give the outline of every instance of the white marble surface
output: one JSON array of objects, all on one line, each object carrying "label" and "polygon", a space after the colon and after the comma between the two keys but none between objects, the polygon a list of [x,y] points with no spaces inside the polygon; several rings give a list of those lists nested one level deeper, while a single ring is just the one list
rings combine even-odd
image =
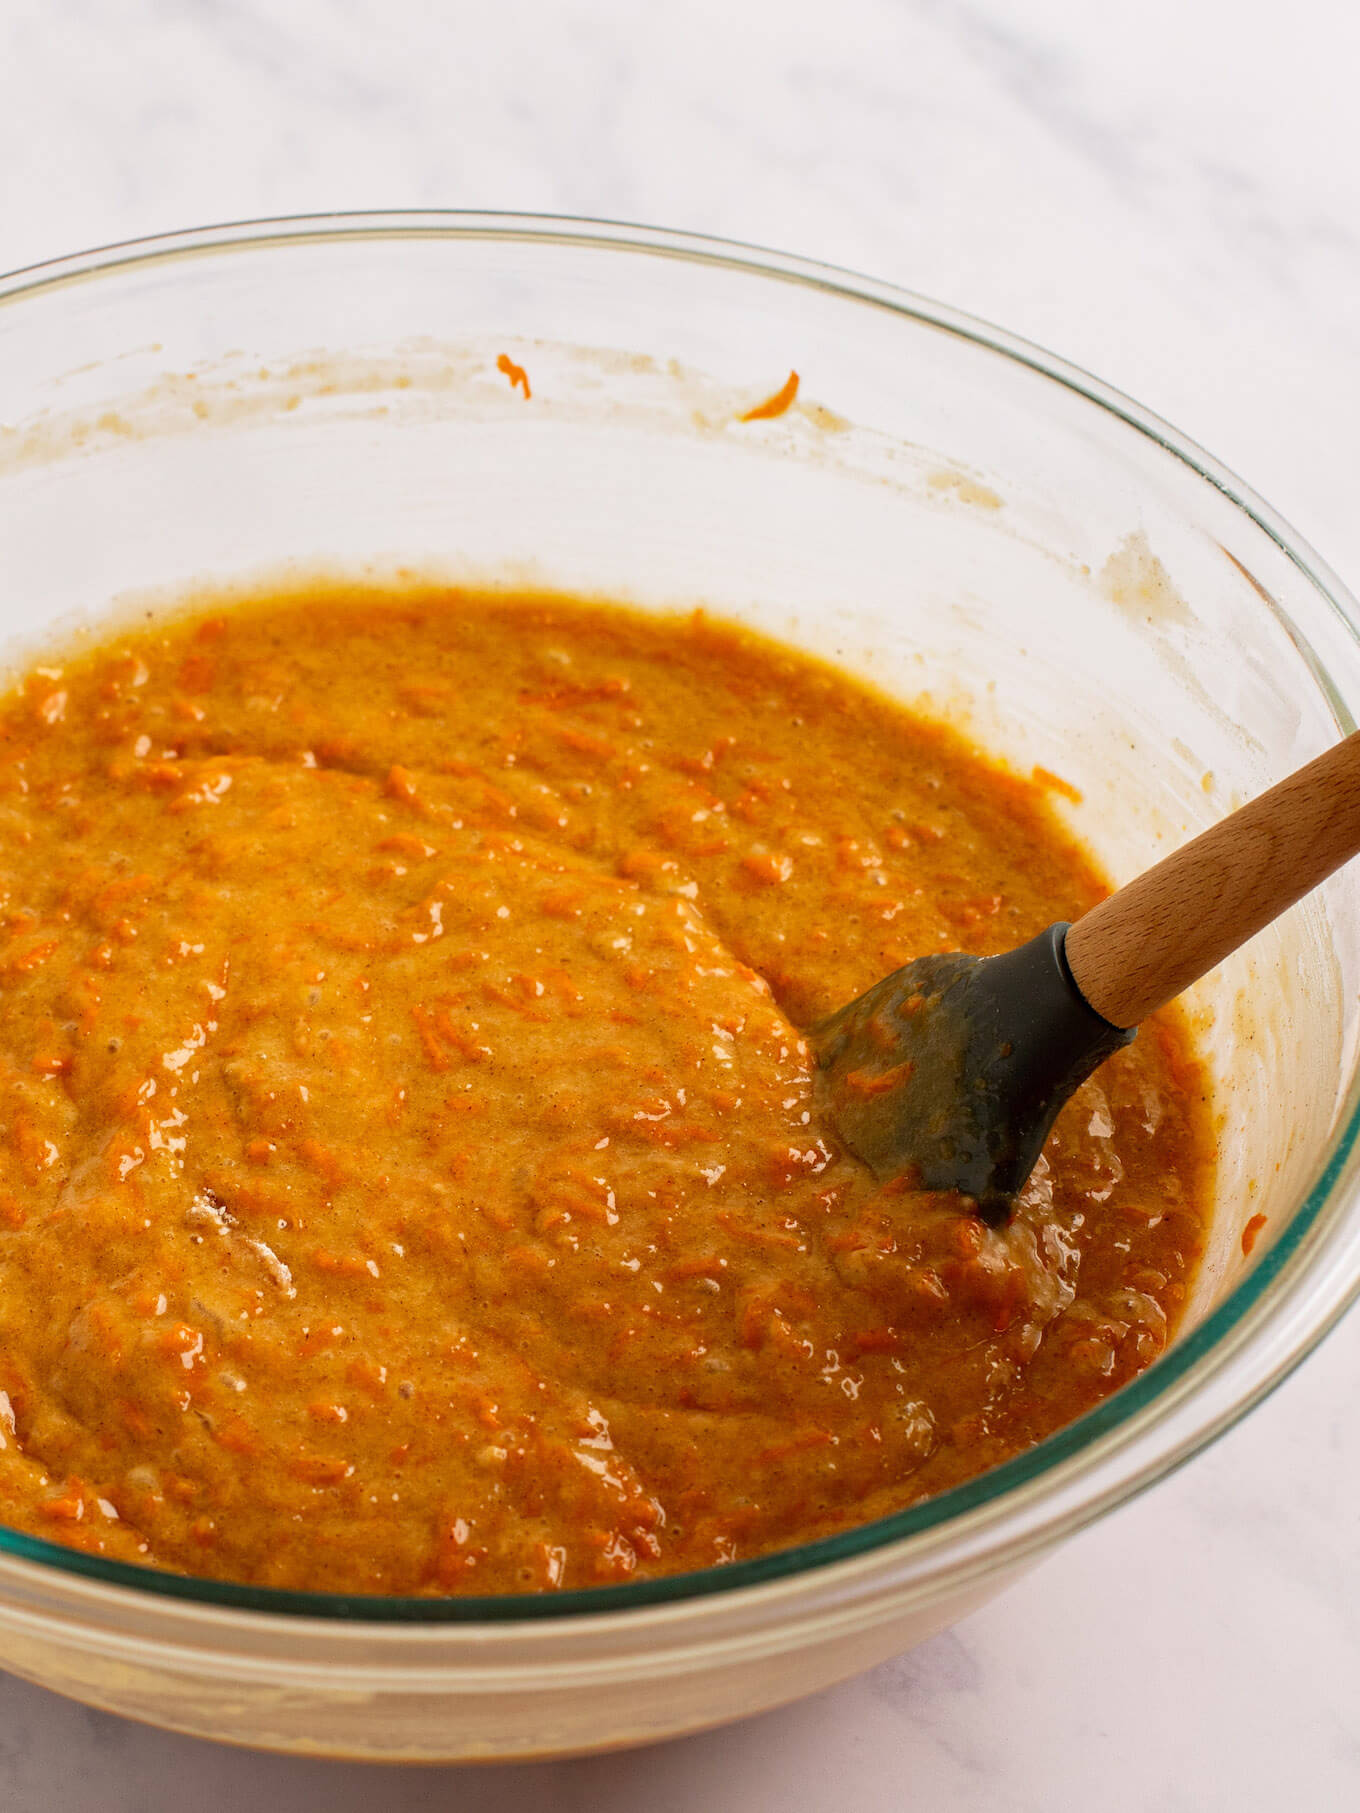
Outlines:
[{"label": "white marble surface", "polygon": [[[850,264],[964,306],[1061,350],[1160,410],[1252,480],[1360,589],[1360,117],[1354,103],[1360,16],[1352,0],[1141,0],[1137,7],[1075,0],[313,0],[0,0],[0,266],[14,266],[107,240],[219,219],[335,207],[463,205],[606,214],[743,237]],[[1206,1813],[1360,1806],[1360,1314],[1262,1410],[1191,1468],[1087,1534],[1004,1598],[933,1643],[817,1700],[726,1731],[641,1753],[531,1769],[385,1772],[236,1753],[126,1725],[0,1677],[0,1806],[8,1813],[136,1813],[258,1805],[305,1813],[438,1808],[747,1813],[926,1807],[937,1813]]]}]

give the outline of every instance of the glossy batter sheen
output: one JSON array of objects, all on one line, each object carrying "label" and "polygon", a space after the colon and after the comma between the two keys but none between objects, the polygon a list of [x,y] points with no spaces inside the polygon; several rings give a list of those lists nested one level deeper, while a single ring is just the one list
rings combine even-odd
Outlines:
[{"label": "glossy batter sheen", "polygon": [[1201,1246],[1210,1154],[1202,1076],[1174,1017],[1152,1024],[1068,1106],[1012,1226],[993,1233],[951,1200],[878,1187],[817,1122],[803,1028],[920,952],[1008,947],[1098,898],[1100,882],[1048,812],[1042,785],[1003,774],[953,736],[809,659],[696,618],[659,620],[570,601],[334,590],[165,620],[30,675],[0,714],[0,1521],[78,1547],[171,1569],[278,1586],[386,1593],[492,1593],[588,1586],[730,1561],[875,1518],[977,1473],[1080,1414],[1162,1351]]}]

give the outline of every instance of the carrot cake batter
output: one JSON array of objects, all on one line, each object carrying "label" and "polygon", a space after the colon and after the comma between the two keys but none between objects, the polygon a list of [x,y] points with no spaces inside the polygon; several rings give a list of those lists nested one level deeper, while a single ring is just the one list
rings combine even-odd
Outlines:
[{"label": "carrot cake batter", "polygon": [[873,1519],[976,1474],[1076,1417],[1151,1362],[1167,1343],[1201,1247],[1211,1177],[1204,1080],[1177,1014],[1161,1014],[1068,1105],[1009,1228],[989,1230],[958,1199],[878,1186],[817,1121],[805,1030],[887,971],[932,949],[1001,950],[1087,908],[1105,890],[1031,781],[1003,772],[953,734],[804,655],[714,623],[554,598],[332,588],[166,619],[32,671],[0,711],[0,1521],[62,1543],[166,1569],[275,1586],[395,1594],[505,1593],[597,1585],[743,1558]]}]

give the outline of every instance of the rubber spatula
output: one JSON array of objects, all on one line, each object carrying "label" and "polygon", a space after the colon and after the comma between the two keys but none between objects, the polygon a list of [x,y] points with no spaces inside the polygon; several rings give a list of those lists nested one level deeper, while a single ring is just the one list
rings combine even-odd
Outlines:
[{"label": "rubber spatula", "polygon": [[1014,951],[989,957],[950,952],[922,957],[883,979],[812,1031],[821,1103],[843,1143],[885,1180],[906,1175],[921,1189],[961,1192],[987,1221],[1002,1222],[1028,1178],[1060,1107],[1101,1062],[1133,1038],[1138,1025],[1360,851],[1360,736],[1358,732],[1180,849],[1070,924],[1057,923]]}]

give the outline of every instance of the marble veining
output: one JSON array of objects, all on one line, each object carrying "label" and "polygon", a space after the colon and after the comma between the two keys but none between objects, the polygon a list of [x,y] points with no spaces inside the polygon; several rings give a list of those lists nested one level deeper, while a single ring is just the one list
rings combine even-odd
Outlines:
[{"label": "marble veining", "polygon": [[[1360,589],[1360,118],[1354,105],[1360,11],[1345,0],[1296,0],[1283,10],[1229,0],[1142,0],[1136,9],[1060,0],[679,0],[647,8],[631,0],[288,0],[6,0],[0,17],[0,264],[8,268],[101,242],[213,220],[337,207],[466,206],[590,213],[726,234],[838,261],[963,306],[1056,348],[1158,409],[1246,476]],[[1270,1813],[1293,1805],[1331,1813],[1360,1804],[1360,1315],[1353,1316],[1271,1401],[1193,1466],[1082,1536],[992,1605],[929,1644],[807,1704],[647,1752],[531,1768],[385,1773],[231,1751],[131,1726],[0,1676],[0,1805],[6,1813],[137,1813],[259,1805],[310,1813],[435,1809],[783,1813],[928,1807],[934,1813]]]}]

